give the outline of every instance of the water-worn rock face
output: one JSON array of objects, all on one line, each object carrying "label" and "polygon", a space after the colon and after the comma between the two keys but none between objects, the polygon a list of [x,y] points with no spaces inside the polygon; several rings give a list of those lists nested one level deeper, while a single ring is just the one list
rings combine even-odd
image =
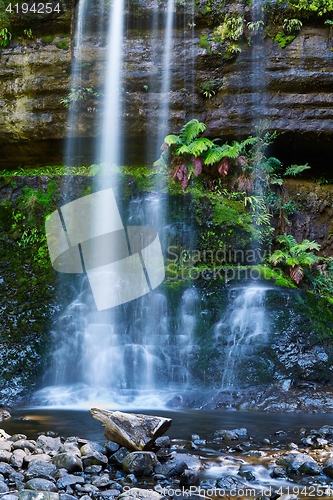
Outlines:
[{"label": "water-worn rock face", "polygon": [[[319,132],[325,140],[320,142],[321,152],[329,151],[333,121],[332,75],[331,71],[332,45],[329,27],[304,27],[295,40],[284,49],[267,37],[259,49],[245,45],[238,57],[230,63],[217,54],[208,54],[206,49],[199,46],[200,28],[193,37],[191,28],[184,29],[184,23],[178,15],[177,25],[182,27],[174,30],[170,100],[170,127],[176,131],[189,119],[194,116],[204,121],[208,126],[207,133],[212,136],[237,137],[251,134],[258,117],[269,122],[270,128],[286,134],[280,140],[279,148],[288,143],[290,155],[304,154],[304,148]],[[59,48],[59,42],[68,42],[68,37],[58,35],[48,44],[40,38],[25,44],[14,43],[2,50],[0,76],[2,95],[0,102],[0,143],[3,153],[0,163],[1,167],[61,161],[63,157],[63,140],[66,134],[67,109],[59,102],[70,91],[70,49]],[[127,30],[124,44],[123,121],[129,149],[136,146],[136,155],[143,158],[144,145],[155,138],[158,120],[159,93],[162,69],[163,32],[158,33],[153,39],[148,20],[133,17],[131,27]],[[83,86],[100,90],[104,72],[106,48],[104,36],[90,34],[86,39],[83,54]],[[78,106],[78,120],[75,135],[86,140],[82,146],[82,157],[89,157],[93,148],[87,139],[98,135],[103,111],[98,97],[90,97]],[[220,82],[209,99],[200,92],[202,84],[213,81]],[[309,154],[316,145],[312,142]]]}]

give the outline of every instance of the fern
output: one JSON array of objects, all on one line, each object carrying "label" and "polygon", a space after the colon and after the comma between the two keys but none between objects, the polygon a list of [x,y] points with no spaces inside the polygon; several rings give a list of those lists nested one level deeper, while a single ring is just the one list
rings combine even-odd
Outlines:
[{"label": "fern", "polygon": [[168,146],[181,144],[182,142],[179,136],[171,134],[172,135],[167,135],[164,139],[164,144],[165,142]]},{"label": "fern", "polygon": [[215,147],[208,151],[208,152],[204,160],[204,164],[207,165],[212,165],[219,162],[225,155],[225,151],[227,146],[226,144],[224,145]]},{"label": "fern", "polygon": [[284,176],[295,176],[303,172],[303,171],[311,168],[312,167],[307,164],[309,163],[307,163],[303,165],[292,165],[285,170]]},{"label": "fern", "polygon": [[214,147],[214,143],[210,140],[206,138],[197,138],[190,146],[191,154],[192,154],[196,157],[197,157],[209,149]]},{"label": "fern", "polygon": [[187,144],[185,145],[189,145],[200,133],[205,132],[206,126],[203,122],[200,122],[196,119],[192,119],[184,125],[179,136],[181,140],[181,142]]}]

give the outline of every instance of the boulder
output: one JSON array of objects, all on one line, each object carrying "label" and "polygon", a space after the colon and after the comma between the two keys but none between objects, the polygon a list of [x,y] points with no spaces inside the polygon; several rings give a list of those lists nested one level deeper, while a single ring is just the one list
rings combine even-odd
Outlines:
[{"label": "boulder", "polygon": [[171,425],[172,421],[171,419],[148,415],[125,413],[117,411],[110,411],[94,408],[90,410],[93,417],[101,422],[105,427],[105,433],[106,438],[130,449],[138,451],[149,449],[153,446],[155,439],[165,433]]},{"label": "boulder", "polygon": [[142,451],[137,451],[131,453],[126,456],[122,463],[123,469],[127,472],[131,474],[135,474],[137,476],[147,476],[151,474],[153,470],[157,463],[157,459],[155,453],[147,451],[146,452]]},{"label": "boulder", "polygon": [[35,478],[30,480],[25,483],[25,489],[41,491],[51,491],[56,492],[57,488],[55,484],[51,481],[45,479],[39,478]]},{"label": "boulder", "polygon": [[58,493],[54,492],[44,491],[39,491],[37,495],[35,490],[23,490],[18,492],[18,499],[21,500],[36,500],[38,497],[38,500],[59,500],[59,496]]},{"label": "boulder", "polygon": [[61,453],[52,458],[52,463],[59,469],[63,468],[67,470],[69,472],[75,472],[82,471],[82,463],[81,459],[74,454],[70,453]]}]

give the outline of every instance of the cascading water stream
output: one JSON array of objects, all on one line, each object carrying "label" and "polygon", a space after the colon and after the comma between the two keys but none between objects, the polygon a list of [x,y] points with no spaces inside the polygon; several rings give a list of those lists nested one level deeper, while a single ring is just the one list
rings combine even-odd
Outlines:
[{"label": "cascading water stream", "polygon": [[[72,63],[71,76],[71,92],[79,92],[82,82],[82,69],[83,57],[82,52],[84,45],[84,37],[86,29],[86,15],[88,0],[80,0],[77,7],[76,25],[75,29],[74,46],[74,55]],[[67,123],[67,135],[65,157],[65,165],[72,166],[78,153],[76,150],[76,144],[74,138],[78,136],[78,129],[77,112],[74,106],[70,106],[69,109]]]},{"label": "cascading water stream", "polygon": [[163,54],[161,72],[161,85],[158,116],[157,141],[157,145],[156,158],[158,158],[160,153],[159,149],[165,136],[168,132],[169,120],[170,98],[170,92],[172,69],[172,65],[173,33],[174,7],[174,0],[168,0],[166,9],[164,33],[163,46]]},{"label": "cascading water stream", "polygon": [[228,389],[233,387],[240,383],[239,376],[240,368],[246,359],[246,357],[253,356],[256,347],[263,345],[266,341],[269,330],[264,304],[264,301],[267,288],[257,285],[251,285],[245,288],[238,288],[231,291],[237,295],[231,301],[223,320],[216,325],[215,332],[215,336],[220,335],[224,337],[224,341],[226,353],[224,363],[224,368],[222,376],[222,389]]},{"label": "cascading water stream", "polygon": [[[121,102],[121,95],[122,91],[121,87],[123,70],[122,63],[123,57],[123,39],[124,9],[123,0],[114,0],[110,4],[109,25],[107,45],[107,55],[105,79],[104,89],[103,118],[101,139],[97,147],[96,157],[98,158],[100,163],[120,165],[121,159],[122,146],[121,113],[122,109]],[[100,184],[99,189],[103,188],[103,179]]]}]

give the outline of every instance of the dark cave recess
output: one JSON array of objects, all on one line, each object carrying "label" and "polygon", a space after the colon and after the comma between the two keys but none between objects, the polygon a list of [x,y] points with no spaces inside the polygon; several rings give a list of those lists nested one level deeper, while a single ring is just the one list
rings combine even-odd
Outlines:
[{"label": "dark cave recess", "polygon": [[[293,164],[301,165],[307,163],[311,166],[311,170],[304,171],[303,177],[318,179],[323,177],[329,181],[333,182],[332,154],[333,150],[333,134],[295,133],[284,132],[278,135],[266,152],[266,156],[273,156],[279,159],[285,168]],[[66,140],[45,140],[43,141],[25,141],[13,143],[0,144],[2,152],[0,160],[0,169],[14,171],[21,167],[25,168],[68,164],[66,160]],[[125,142],[123,164],[132,165],[152,164],[156,159],[157,145],[148,140],[146,136],[140,137],[126,137]],[[74,158],[71,165],[90,165],[96,161],[96,138],[81,138],[76,140],[73,146]],[[223,137],[222,141],[240,140],[244,137]]]}]

